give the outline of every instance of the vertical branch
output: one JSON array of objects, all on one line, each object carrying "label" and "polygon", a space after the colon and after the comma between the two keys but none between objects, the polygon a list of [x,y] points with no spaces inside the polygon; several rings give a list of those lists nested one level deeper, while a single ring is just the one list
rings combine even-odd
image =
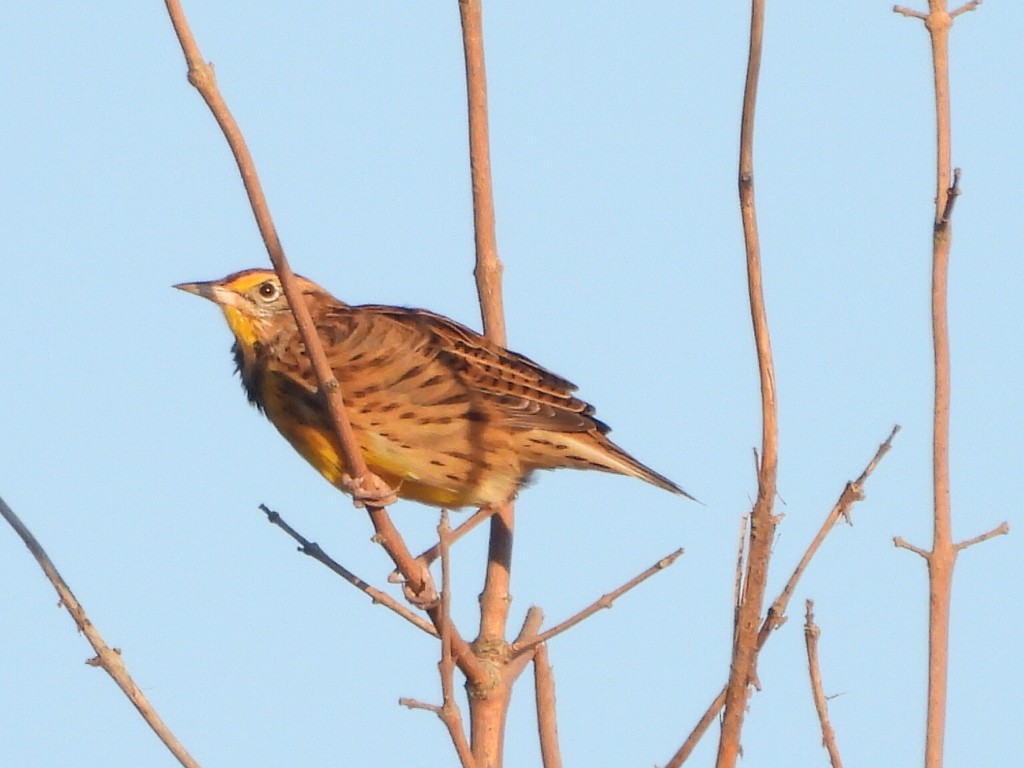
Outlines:
[{"label": "vertical branch", "polygon": [[948,274],[952,235],[951,220],[952,208],[959,193],[959,171],[952,173],[949,71],[949,33],[955,16],[978,7],[975,0],[949,13],[946,0],[930,0],[927,14],[896,6],[894,12],[923,20],[929,34],[932,52],[936,118],[936,189],[932,252],[931,308],[934,366],[933,443],[933,538],[931,552],[902,543],[925,558],[929,576],[928,685],[925,768],[940,768],[943,760],[948,683],[950,609],[953,571],[959,546],[953,541],[950,498],[949,441],[951,391],[951,365],[948,320]]},{"label": "vertical branch", "polygon": [[[498,256],[490,158],[486,74],[484,56],[481,0],[459,0],[466,75],[469,146],[475,241],[475,274],[485,336],[492,341],[503,346],[507,344],[501,288],[502,264]],[[505,634],[510,603],[510,576],[514,523],[513,505],[507,502],[497,509],[491,518],[485,582],[480,600],[481,614],[479,635],[475,644],[476,651],[500,666],[507,656]],[[471,735],[474,755],[479,765],[501,765],[505,723],[512,681],[496,672],[488,689],[471,698]]]},{"label": "vertical branch", "polygon": [[951,530],[949,459],[949,440],[951,373],[948,321],[948,271],[952,232],[946,210],[951,164],[950,98],[948,72],[948,35],[952,22],[946,11],[946,0],[931,0],[928,27],[932,46],[936,108],[936,213],[933,237],[933,263],[931,288],[934,365],[933,454],[933,535],[932,554],[928,560],[929,582],[929,665],[925,766],[937,768],[942,764],[948,684],[948,648],[952,579],[956,555]]},{"label": "vertical branch", "polygon": [[812,694],[822,733],[823,744],[828,752],[832,768],[842,768],[842,761],[835,739],[835,733],[829,719],[827,699],[824,693],[824,687],[821,680],[818,650],[818,641],[820,637],[820,629],[814,621],[813,600],[806,600],[805,628],[805,639]]},{"label": "vertical branch", "polygon": [[503,306],[502,285],[503,266],[498,255],[489,146],[489,131],[486,74],[484,56],[481,0],[459,0],[459,7],[463,41],[467,88],[469,147],[474,223],[476,263],[474,271],[481,309],[484,333],[492,341],[503,346],[507,343]]},{"label": "vertical branch", "polygon": [[446,726],[463,768],[476,768],[476,764],[464,732],[460,710],[455,700],[454,689],[454,665],[451,640],[453,627],[450,609],[451,600],[450,561],[451,530],[447,510],[442,509],[438,531],[442,576],[442,584],[440,614],[440,628],[442,652],[439,664],[442,692],[442,704],[439,714]]},{"label": "vertical branch", "polygon": [[764,0],[752,0],[750,42],[742,115],[738,182],[746,255],[749,300],[759,372],[762,413],[762,441],[758,471],[758,492],[750,520],[750,536],[741,604],[737,616],[733,653],[717,759],[718,768],[730,768],[736,764],[740,748],[740,736],[749,693],[749,685],[755,674],[758,632],[775,524],[772,509],[775,495],[778,432],[773,363],[763,289],[753,181],[753,142],[757,92],[764,26]]}]

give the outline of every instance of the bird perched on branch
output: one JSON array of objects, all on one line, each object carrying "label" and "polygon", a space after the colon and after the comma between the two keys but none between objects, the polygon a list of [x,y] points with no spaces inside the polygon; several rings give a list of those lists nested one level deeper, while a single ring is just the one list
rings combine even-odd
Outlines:
[{"label": "bird perched on branch", "polygon": [[[663,489],[692,498],[676,484],[637,461],[605,436],[610,428],[593,416],[594,408],[573,395],[575,385],[448,318],[424,310],[378,305],[347,306],[312,281],[296,278],[341,391],[353,431],[368,467],[400,496],[440,507],[493,506],[512,499],[535,469],[593,469],[636,477]],[[271,270],[250,269],[210,282],[183,283],[174,287],[207,299],[219,305],[235,338],[232,352],[248,399],[266,416],[297,451],[333,485],[352,493],[352,484],[326,407],[319,395],[317,381],[277,275]]]}]

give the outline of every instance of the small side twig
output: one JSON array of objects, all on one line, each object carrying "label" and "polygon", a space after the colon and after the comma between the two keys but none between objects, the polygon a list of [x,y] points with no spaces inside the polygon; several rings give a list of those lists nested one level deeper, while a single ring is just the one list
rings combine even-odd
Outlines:
[{"label": "small side twig", "polygon": [[547,644],[540,644],[536,648],[533,658],[536,707],[542,763],[543,768],[561,768],[562,764],[557,731],[556,704],[554,678],[548,655]]},{"label": "small side twig", "polygon": [[130,675],[118,649],[112,649],[106,643],[39,542],[4,500],[0,497],[0,513],[21,539],[38,563],[58,594],[60,603],[68,612],[95,651],[97,656],[86,663],[102,668],[109,675],[128,698],[149,726],[181,765],[187,768],[199,768],[199,764],[191,756],[165,723]]},{"label": "small side twig", "polygon": [[743,583],[743,572],[747,548],[747,531],[750,517],[749,514],[743,514],[741,518],[737,548],[736,569],[734,583],[733,608],[734,608],[734,636],[733,640],[735,641],[735,631],[738,620],[740,606],[742,601]]},{"label": "small side twig", "polygon": [[518,640],[511,645],[514,657],[518,657],[539,645],[566,631],[581,622],[601,609],[611,608],[615,600],[655,574],[669,567],[685,552],[681,548],[668,555],[615,590],[602,596],[597,600],[585,608],[559,624],[531,638]]},{"label": "small side twig", "polygon": [[326,554],[318,544],[307,539],[283,519],[279,513],[269,508],[264,504],[260,504],[259,509],[265,513],[269,522],[282,530],[299,544],[298,551],[316,560],[349,583],[370,597],[375,604],[379,604],[391,610],[421,630],[436,637],[440,636],[437,629],[430,623],[388,594],[366,582]]},{"label": "small side twig", "polygon": [[902,548],[915,553],[927,561],[930,557],[931,553],[924,549],[910,543],[900,536],[897,536],[893,538],[894,545],[898,548]]},{"label": "small side twig", "polygon": [[818,641],[820,637],[820,629],[814,621],[813,600],[807,599],[806,604],[805,635],[809,672],[813,698],[823,736],[823,745],[829,753],[832,768],[842,768],[842,762],[835,739],[835,733],[829,719],[827,701],[821,679],[818,651]]},{"label": "small side twig", "polygon": [[975,545],[983,542],[1000,535],[1007,535],[1010,530],[1009,524],[1005,521],[988,532],[973,537],[955,544],[955,548],[957,552],[961,551]]}]

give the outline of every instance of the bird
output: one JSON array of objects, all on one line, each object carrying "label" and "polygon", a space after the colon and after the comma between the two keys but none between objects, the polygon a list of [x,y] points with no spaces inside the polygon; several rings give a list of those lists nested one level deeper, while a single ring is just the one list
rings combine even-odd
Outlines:
[{"label": "bird", "polygon": [[[575,396],[576,386],[524,356],[509,350],[456,321],[426,310],[395,306],[346,304],[312,281],[295,276],[340,389],[352,429],[368,469],[400,497],[443,508],[494,507],[513,499],[537,469],[569,468],[595,470],[631,476],[678,495],[694,499],[677,484],[636,460],[607,437],[610,428],[594,416],[594,407]],[[246,269],[214,281],[181,283],[173,287],[218,304],[234,337],[232,355],[248,401],[261,411],[298,453],[335,487],[356,495],[333,426],[278,275],[270,269]]]}]

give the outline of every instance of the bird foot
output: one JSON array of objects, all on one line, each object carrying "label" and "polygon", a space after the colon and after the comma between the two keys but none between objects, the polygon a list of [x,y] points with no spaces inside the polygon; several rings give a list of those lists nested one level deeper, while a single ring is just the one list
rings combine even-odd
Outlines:
[{"label": "bird foot", "polygon": [[347,474],[342,475],[339,484],[342,490],[352,495],[354,505],[358,508],[363,508],[367,506],[384,507],[394,503],[399,499],[396,492],[380,478],[371,472],[367,472],[363,475],[353,478]]}]

